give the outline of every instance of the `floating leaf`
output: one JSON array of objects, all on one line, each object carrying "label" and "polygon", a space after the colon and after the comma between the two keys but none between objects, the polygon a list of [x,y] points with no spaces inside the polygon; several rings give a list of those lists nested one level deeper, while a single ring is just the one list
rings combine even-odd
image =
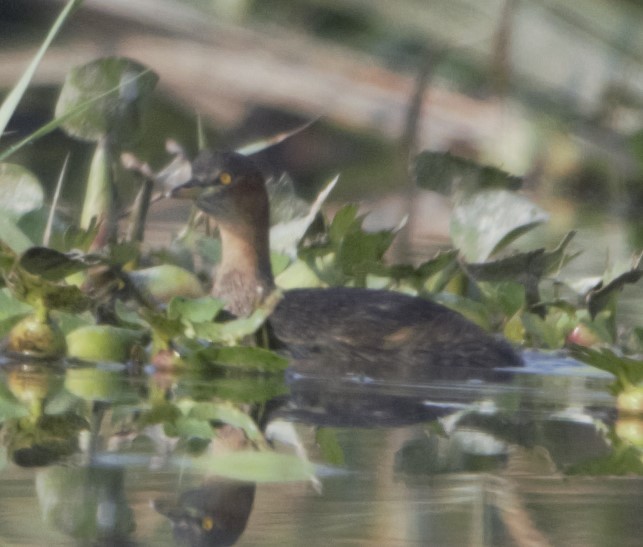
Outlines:
[{"label": "floating leaf", "polygon": [[124,363],[129,360],[132,348],[136,344],[141,343],[143,336],[142,331],[121,328],[108,325],[92,325],[78,328],[67,335],[68,356],[87,361]]},{"label": "floating leaf", "polygon": [[315,437],[316,442],[320,449],[323,456],[324,461],[331,465],[338,466],[345,466],[345,461],[344,452],[337,438],[337,429],[322,427],[317,429]]},{"label": "floating leaf", "polygon": [[207,472],[232,479],[256,483],[306,481],[314,477],[315,468],[313,464],[294,455],[263,451],[242,451],[202,457],[195,461],[197,467]]},{"label": "floating leaf", "polygon": [[275,290],[250,316],[221,323],[210,322],[195,324],[194,328],[196,336],[203,338],[215,343],[231,344],[245,337],[255,333],[265,322],[281,299],[281,291]]},{"label": "floating leaf", "polygon": [[256,347],[234,346],[236,347],[224,347],[220,348],[210,347],[199,352],[199,357],[207,363],[210,363],[225,367],[236,368],[253,371],[270,372],[277,372],[285,370],[288,365],[288,360],[267,349]]},{"label": "floating leaf", "polygon": [[270,375],[241,373],[237,375],[228,375],[223,378],[219,378],[208,386],[209,391],[212,395],[231,402],[242,403],[262,403],[287,394],[289,390],[285,383],[283,375]]},{"label": "floating leaf", "polygon": [[136,400],[136,396],[127,384],[127,377],[123,374],[124,366],[102,364],[97,366],[71,367],[67,369],[65,377],[65,388],[74,395],[88,401],[122,402]]},{"label": "floating leaf", "polygon": [[96,60],[71,70],[66,77],[56,108],[56,116],[60,117],[91,100],[95,100],[79,114],[64,121],[63,127],[66,132],[75,137],[83,140],[96,141],[109,134],[119,142],[132,142],[132,136],[138,132],[144,99],[152,92],[158,80],[158,76],[149,69],[134,61],[120,57],[109,57]]},{"label": "floating leaf", "polygon": [[451,221],[450,232],[454,244],[470,262],[480,262],[485,260],[492,254],[525,232],[548,219],[548,215],[536,205],[524,197],[509,191],[492,189],[481,191],[466,197],[454,208]]}]

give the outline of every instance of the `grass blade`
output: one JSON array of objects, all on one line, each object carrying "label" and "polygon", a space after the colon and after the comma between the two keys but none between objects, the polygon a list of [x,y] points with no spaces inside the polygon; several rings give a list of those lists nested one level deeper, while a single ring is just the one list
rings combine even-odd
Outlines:
[{"label": "grass blade", "polygon": [[[22,147],[31,143],[37,139],[53,131],[59,127],[67,120],[79,115],[88,109],[92,104],[108,95],[119,91],[120,86],[115,86],[114,88],[96,96],[72,109],[48,123],[44,125],[26,137],[0,153],[0,163]],[[152,70],[148,69],[133,77],[132,80],[138,79]]]},{"label": "grass blade", "polygon": [[57,183],[46,226],[43,236],[43,246],[48,247],[49,245],[53,227],[53,223],[60,195],[63,183],[66,175],[69,157],[69,154],[67,154],[64,161]]},{"label": "grass blade", "polygon": [[70,0],[67,4],[54,23],[43,43],[25,71],[17,83],[0,106],[0,136],[3,134],[6,127],[15,110],[30,82],[41,60],[67,18],[84,0]]}]

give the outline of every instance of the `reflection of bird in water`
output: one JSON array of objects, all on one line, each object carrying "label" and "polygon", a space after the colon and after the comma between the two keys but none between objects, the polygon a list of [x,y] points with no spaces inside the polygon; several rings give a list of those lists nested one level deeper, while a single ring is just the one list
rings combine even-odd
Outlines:
[{"label": "reflection of bird in water", "polygon": [[[218,477],[207,476],[199,487],[187,490],[181,494],[177,501],[161,499],[154,500],[153,505],[157,511],[168,518],[172,524],[173,534],[179,545],[194,547],[204,547],[227,546],[235,544],[245,529],[253,506],[256,484]],[[211,442],[208,452],[213,456],[220,453],[239,451],[249,449],[250,443],[242,430],[228,425],[223,425],[217,429],[218,434]]]},{"label": "reflection of bird in water", "polygon": [[[286,349],[294,359],[293,367],[307,370],[320,364],[332,375],[354,374],[387,379],[420,379],[435,367],[491,368],[522,365],[521,360],[506,342],[494,338],[456,312],[431,301],[390,291],[353,288],[328,288],[324,289],[301,289],[286,291],[270,318],[270,326],[278,347]],[[240,316],[246,316],[275,289],[270,260],[269,237],[269,203],[263,175],[251,160],[237,153],[203,151],[192,163],[192,180],[172,190],[172,197],[194,198],[198,207],[215,219],[219,229],[222,247],[222,257],[214,278],[213,294],[226,302],[228,311]]]},{"label": "reflection of bird in water", "polygon": [[173,505],[164,501],[154,501],[154,508],[172,521],[173,535],[179,544],[194,547],[209,547],[233,545],[244,531],[252,508],[255,492],[255,484],[223,479],[207,479],[201,487],[182,492],[177,504]]}]

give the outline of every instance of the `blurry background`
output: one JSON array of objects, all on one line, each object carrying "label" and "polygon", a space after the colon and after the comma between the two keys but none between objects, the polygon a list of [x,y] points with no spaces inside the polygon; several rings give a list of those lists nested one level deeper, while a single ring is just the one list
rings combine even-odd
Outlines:
[{"label": "blurry background", "polygon": [[[289,170],[302,196],[312,197],[320,184],[339,171],[343,176],[331,200],[368,200],[378,214],[368,221],[374,226],[394,226],[412,205],[413,251],[426,258],[425,243],[442,242],[448,219],[425,192],[408,200],[407,153],[425,149],[451,151],[526,177],[526,188],[554,217],[542,235],[551,242],[565,229],[600,224],[601,246],[593,245],[601,272],[607,256],[626,256],[643,245],[643,110],[643,10],[638,0],[439,0],[428,3],[421,0],[88,0],[63,29],[46,57],[5,141],[21,137],[51,118],[59,87],[69,68],[103,55],[127,55],[152,68],[161,78],[138,154],[158,168],[168,161],[163,142],[170,136],[195,151],[197,113],[206,122],[211,145],[231,148],[320,118],[313,126],[275,148],[264,158],[275,172]],[[63,4],[54,0],[0,0],[0,88],[8,89],[17,80]],[[49,186],[57,176],[66,150],[83,148],[57,133],[12,157],[12,161],[26,164]],[[80,177],[90,156],[75,152],[71,159]],[[74,196],[73,184],[67,188],[67,199]]]}]

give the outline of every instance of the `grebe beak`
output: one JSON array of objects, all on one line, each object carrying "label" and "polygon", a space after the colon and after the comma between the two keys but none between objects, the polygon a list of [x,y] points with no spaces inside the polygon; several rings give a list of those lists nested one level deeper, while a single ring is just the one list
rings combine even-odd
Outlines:
[{"label": "grebe beak", "polygon": [[211,185],[197,179],[192,179],[185,183],[175,187],[168,193],[169,197],[179,199],[195,199],[201,195],[204,189]]}]

